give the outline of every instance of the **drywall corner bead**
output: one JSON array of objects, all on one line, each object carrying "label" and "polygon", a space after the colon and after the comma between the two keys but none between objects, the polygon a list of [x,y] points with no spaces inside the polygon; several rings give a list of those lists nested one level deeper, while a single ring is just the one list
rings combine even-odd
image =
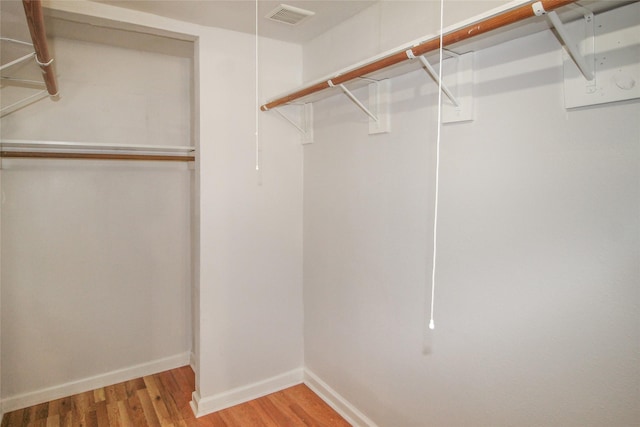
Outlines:
[{"label": "drywall corner bead", "polygon": [[547,12],[546,11],[541,1],[538,1],[534,3],[533,2],[532,7],[533,11],[536,16],[541,16],[546,15]]}]

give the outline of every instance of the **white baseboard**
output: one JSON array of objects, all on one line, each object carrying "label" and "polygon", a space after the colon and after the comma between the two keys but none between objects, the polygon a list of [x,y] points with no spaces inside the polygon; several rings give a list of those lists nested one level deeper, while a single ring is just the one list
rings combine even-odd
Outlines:
[{"label": "white baseboard", "polygon": [[324,401],[344,418],[344,419],[355,427],[378,427],[374,422],[367,417],[354,406],[308,369],[304,368],[304,383]]},{"label": "white baseboard", "polygon": [[195,391],[192,398],[191,405],[194,414],[198,417],[222,410],[281,390],[302,383],[303,381],[303,368],[298,368],[280,375],[214,395],[206,397],[202,397]]},{"label": "white baseboard", "polygon": [[[193,398],[190,404],[194,413],[198,417],[222,410],[284,389],[301,383],[305,384],[330,406],[355,427],[378,427],[376,424],[307,368],[298,368],[282,374],[257,382],[221,393],[203,398],[197,392],[193,392]],[[129,380],[188,365],[195,366],[194,356],[192,352],[188,352],[153,361],[68,383],[6,398],[0,402],[0,424],[5,413],[57,399]]]},{"label": "white baseboard", "polygon": [[67,383],[19,395],[6,398],[0,402],[2,412],[9,412],[49,401],[118,383],[172,369],[188,365],[190,361],[190,352],[184,353],[122,369]]}]

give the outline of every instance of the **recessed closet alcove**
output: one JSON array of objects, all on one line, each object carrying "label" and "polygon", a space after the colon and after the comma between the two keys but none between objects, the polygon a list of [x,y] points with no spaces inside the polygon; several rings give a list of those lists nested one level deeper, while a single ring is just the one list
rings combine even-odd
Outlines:
[{"label": "recessed closet alcove", "polygon": [[[109,22],[84,22],[71,16],[44,15],[50,50],[61,90],[59,99],[46,99],[30,103],[2,118],[2,149],[9,151],[2,159],[2,388],[5,407],[33,404],[35,399],[55,395],[55,389],[66,388],[66,393],[79,392],[92,383],[117,382],[127,378],[190,363],[193,345],[193,262],[195,185],[193,161],[164,161],[160,155],[182,155],[194,152],[193,84],[194,42],[117,27]],[[47,153],[71,157],[85,155],[93,158],[47,159]],[[9,158],[17,151],[46,158]],[[11,75],[24,77],[28,63]],[[3,2],[3,8],[17,5],[21,9],[21,2]],[[110,156],[132,156],[126,160],[110,160]]]}]

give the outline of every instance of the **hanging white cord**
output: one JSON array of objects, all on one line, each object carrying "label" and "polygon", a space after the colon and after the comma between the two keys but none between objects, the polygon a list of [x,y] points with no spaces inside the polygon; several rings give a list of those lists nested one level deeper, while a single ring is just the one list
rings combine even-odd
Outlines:
[{"label": "hanging white cord", "polygon": [[437,128],[436,151],[435,189],[434,217],[433,230],[433,252],[432,265],[431,288],[431,297],[430,314],[429,329],[433,330],[435,328],[434,321],[434,311],[436,266],[437,244],[438,205],[439,195],[439,177],[440,155],[441,127],[442,91],[443,33],[443,18],[444,0],[440,0],[440,33],[439,52],[438,105]]}]

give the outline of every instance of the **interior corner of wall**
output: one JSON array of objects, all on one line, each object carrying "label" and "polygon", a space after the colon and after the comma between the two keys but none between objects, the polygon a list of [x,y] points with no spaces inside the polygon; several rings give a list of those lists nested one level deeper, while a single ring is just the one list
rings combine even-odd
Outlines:
[{"label": "interior corner of wall", "polygon": [[308,387],[326,403],[337,412],[352,425],[356,427],[362,426],[373,427],[378,427],[375,423],[345,398],[337,392],[308,368],[304,368],[304,384]]}]

